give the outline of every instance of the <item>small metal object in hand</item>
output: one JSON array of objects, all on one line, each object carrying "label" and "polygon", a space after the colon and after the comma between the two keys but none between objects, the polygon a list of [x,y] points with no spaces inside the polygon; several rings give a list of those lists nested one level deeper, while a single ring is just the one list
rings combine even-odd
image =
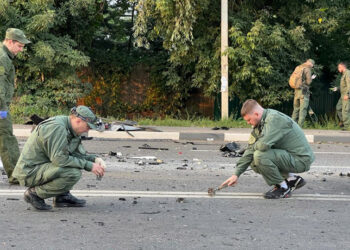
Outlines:
[{"label": "small metal object in hand", "polygon": [[209,196],[213,196],[217,193],[215,192],[218,191],[229,186],[226,185],[224,186],[220,186],[216,188],[208,188],[208,194]]}]

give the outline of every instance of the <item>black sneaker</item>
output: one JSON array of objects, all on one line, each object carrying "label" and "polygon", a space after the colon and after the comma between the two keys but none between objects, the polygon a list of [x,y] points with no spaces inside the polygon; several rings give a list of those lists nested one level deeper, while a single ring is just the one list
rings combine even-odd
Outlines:
[{"label": "black sneaker", "polygon": [[298,189],[304,186],[305,184],[306,186],[306,181],[300,176],[294,176],[297,178],[294,180],[286,181],[288,185],[292,191],[296,189]]},{"label": "black sneaker", "polygon": [[35,188],[29,188],[25,191],[24,196],[24,200],[38,210],[49,210],[53,207],[45,203],[44,199],[40,198],[37,194],[36,195]]},{"label": "black sneaker", "polygon": [[265,193],[264,198],[268,199],[272,199],[287,198],[291,197],[291,190],[289,186],[287,189],[282,187],[279,185],[275,185],[274,188],[269,191]]},{"label": "black sneaker", "polygon": [[73,196],[70,192],[67,192],[63,194],[55,197],[53,199],[53,203],[55,207],[83,207],[86,205],[86,201],[83,199],[79,199]]}]

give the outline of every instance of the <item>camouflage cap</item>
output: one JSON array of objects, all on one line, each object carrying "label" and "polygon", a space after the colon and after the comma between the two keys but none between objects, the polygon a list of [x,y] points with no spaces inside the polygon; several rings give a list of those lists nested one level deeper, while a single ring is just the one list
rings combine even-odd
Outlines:
[{"label": "camouflage cap", "polygon": [[307,61],[311,63],[313,64],[311,65],[315,65],[315,61],[312,59],[308,59]]},{"label": "camouflage cap", "polygon": [[6,34],[5,38],[8,39],[17,41],[23,44],[25,44],[32,43],[26,37],[23,31],[19,29],[13,28],[8,28],[6,32]]},{"label": "camouflage cap", "polygon": [[90,128],[93,129],[97,129],[97,124],[96,126],[97,118],[90,108],[82,105],[77,107],[72,108],[71,113],[76,116],[87,122]]}]

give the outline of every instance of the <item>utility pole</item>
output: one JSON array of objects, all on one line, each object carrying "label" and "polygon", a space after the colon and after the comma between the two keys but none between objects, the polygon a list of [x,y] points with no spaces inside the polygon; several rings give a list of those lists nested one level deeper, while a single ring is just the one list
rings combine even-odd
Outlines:
[{"label": "utility pole", "polygon": [[228,117],[229,110],[228,97],[228,56],[223,54],[227,48],[228,46],[228,0],[221,0],[221,119],[229,118]]}]

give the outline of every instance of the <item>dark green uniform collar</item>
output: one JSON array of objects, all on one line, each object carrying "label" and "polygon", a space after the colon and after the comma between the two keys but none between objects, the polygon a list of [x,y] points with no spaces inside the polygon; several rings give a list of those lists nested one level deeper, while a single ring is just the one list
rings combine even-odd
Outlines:
[{"label": "dark green uniform collar", "polygon": [[259,123],[255,128],[259,128],[257,129],[261,132],[262,129],[264,125],[265,121],[268,111],[268,109],[264,109],[262,116],[262,117]]},{"label": "dark green uniform collar", "polygon": [[7,47],[7,46],[2,43],[1,44],[4,50],[8,55],[11,59],[14,59],[15,55],[14,57],[14,54],[10,52],[10,51]]},{"label": "dark green uniform collar", "polygon": [[74,137],[79,137],[75,132],[72,127],[71,122],[71,120],[69,116],[67,116],[67,122],[69,130]]}]

